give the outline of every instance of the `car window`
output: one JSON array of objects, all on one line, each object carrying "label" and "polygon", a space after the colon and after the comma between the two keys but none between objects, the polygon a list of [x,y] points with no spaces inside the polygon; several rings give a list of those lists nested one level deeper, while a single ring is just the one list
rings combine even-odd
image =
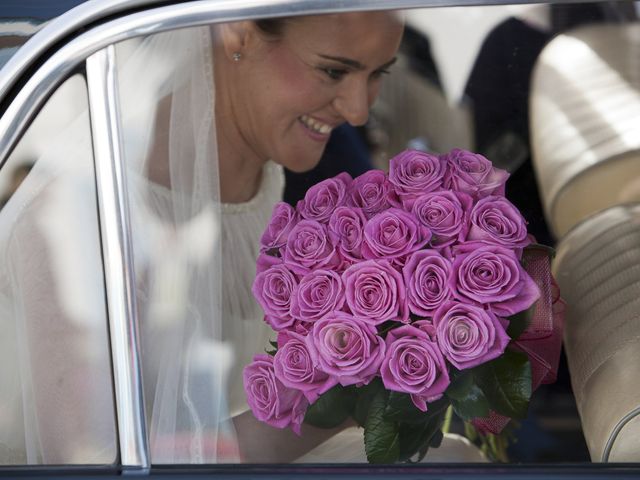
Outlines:
[{"label": "car window", "polygon": [[0,465],[82,464],[111,464],[117,456],[115,417],[109,349],[108,330],[91,138],[88,118],[86,84],[82,76],[76,74],[61,84],[31,124],[0,171],[2,202],[0,213],[2,228],[1,321],[0,401],[2,414],[0,418]]},{"label": "car window", "polygon": [[[145,434],[152,468],[181,465],[408,463],[458,465],[637,462],[638,392],[626,367],[636,361],[639,172],[638,2],[447,7],[251,20],[175,29],[121,41],[98,54],[115,52],[113,74],[116,95],[109,99],[117,147],[113,161],[125,181],[122,201],[131,224],[122,230],[132,250],[131,294],[135,308],[128,327],[139,335]],[[3,401],[10,407],[0,438],[8,463],[112,464],[118,454],[109,349],[102,265],[84,80],[76,75],[66,82],[48,103],[71,109],[46,125],[46,107],[0,171],[5,207],[0,211],[1,233],[6,239],[6,337]],[[394,357],[409,336],[436,349]],[[444,319],[461,318],[459,307],[476,320],[444,334]],[[482,348],[456,356],[458,345],[486,334]],[[415,286],[421,262],[432,262],[421,289]],[[96,379],[96,384],[75,389],[75,377]],[[468,278],[458,273],[481,253],[488,257],[466,270]],[[54,342],[51,322],[70,345]],[[500,203],[479,221],[481,206]],[[55,423],[47,413],[50,404],[59,405]],[[44,302],[49,307],[45,315],[30,309]],[[70,440],[51,444],[51,434]]]},{"label": "car window", "polygon": [[[120,89],[133,216],[133,238],[137,254],[146,402],[153,463],[241,461],[286,461],[287,456],[264,447],[261,437],[279,445],[280,431],[262,431],[246,368],[277,339],[278,352],[287,344],[282,333],[293,330],[308,338],[316,331],[301,309],[299,293],[312,274],[289,256],[289,243],[274,255],[267,227],[281,188],[290,207],[279,204],[277,211],[314,218],[305,205],[314,200],[305,191],[315,183],[345,171],[354,178],[371,168],[393,169],[391,158],[408,148],[439,155],[463,149],[481,153],[510,175],[505,194],[526,218],[528,231],[540,243],[554,246],[566,231],[566,219],[556,219],[553,194],[569,195],[547,171],[558,161],[579,169],[578,151],[569,159],[567,151],[578,134],[585,157],[603,159],[628,154],[627,169],[634,163],[636,129],[630,125],[636,108],[628,105],[614,121],[603,98],[616,81],[635,99],[638,91],[630,70],[633,40],[624,40],[638,24],[620,24],[620,19],[634,20],[635,12],[628,3],[612,7],[593,3],[590,7],[536,5],[429,9],[402,12],[405,29],[397,50],[374,54],[325,40],[326,30],[343,21],[356,31],[357,18],[290,18],[281,23],[262,21],[172,32],[120,45]],[[612,431],[603,432],[585,385],[598,366],[579,363],[586,350],[597,347],[584,339],[568,347],[570,368],[556,356],[551,374],[559,380],[534,392],[527,416],[511,423],[497,437],[454,416],[440,448],[429,450],[426,462],[512,461],[548,462],[601,460]],[[330,436],[321,446],[301,446],[297,461],[311,463],[365,462],[363,430],[352,427]],[[233,150],[254,147],[267,159],[257,178],[231,162],[256,158],[255,152]],[[328,142],[317,169],[311,152],[317,146],[294,136],[300,125],[315,132],[315,142]],[[557,266],[558,281],[569,299],[584,294],[566,279],[568,255]],[[612,135],[602,147],[592,131],[601,113]],[[598,69],[603,84],[589,83],[568,64],[570,57],[578,70]],[[357,82],[366,81],[367,101],[376,100],[367,116],[365,104],[358,104]],[[566,331],[578,336],[582,328],[569,305]],[[393,23],[371,16],[388,30],[376,33],[393,43]],[[261,418],[262,423],[295,426],[295,404],[287,421]],[[598,203],[571,221],[575,222],[616,202]],[[333,59],[351,55],[365,60],[357,68]],[[612,338],[598,358],[604,362],[620,339]],[[583,128],[572,112],[579,107],[589,119]],[[547,131],[554,120],[571,132]],[[466,31],[466,42],[460,41],[453,23]],[[608,57],[617,41],[621,49],[616,59]],[[355,307],[351,304],[337,309],[353,315]],[[610,427],[625,416],[607,416]],[[555,94],[558,81],[568,96]],[[631,201],[636,198],[631,185],[626,191]],[[329,270],[328,261],[312,264]],[[577,389],[578,408],[569,378]],[[335,130],[325,140],[323,128]],[[172,351],[170,365],[162,361]],[[625,434],[615,438],[624,445]]]}]

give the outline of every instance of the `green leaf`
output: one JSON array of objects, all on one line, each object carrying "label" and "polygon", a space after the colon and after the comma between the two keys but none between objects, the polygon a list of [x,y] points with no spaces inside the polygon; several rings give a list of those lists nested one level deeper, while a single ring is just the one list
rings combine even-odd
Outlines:
[{"label": "green leaf", "polygon": [[337,385],[321,395],[314,403],[309,406],[305,415],[305,422],[311,425],[322,428],[333,428],[343,423],[350,416],[350,406],[352,403],[351,393],[340,385]]},{"label": "green leaf", "polygon": [[400,442],[399,461],[408,461],[422,449],[425,445],[429,443],[426,438],[429,421],[419,424],[401,424],[399,428],[400,434]]},{"label": "green leaf", "polygon": [[273,356],[277,353],[278,347],[277,341],[269,340],[269,344],[271,345],[273,349],[271,350],[266,349],[264,350],[268,355]]},{"label": "green leaf", "polygon": [[377,333],[379,337],[385,338],[387,333],[392,330],[401,326],[404,325],[403,323],[395,320],[388,320],[377,326]]},{"label": "green leaf", "polygon": [[414,463],[420,463],[424,458],[428,452],[429,446],[430,445],[426,444],[419,450],[418,454],[418,458],[417,458]]},{"label": "green leaf", "polygon": [[352,386],[344,387],[344,393],[345,407],[348,412],[348,416],[353,416],[356,404],[358,397],[358,388],[354,385],[350,385]]},{"label": "green leaf", "polygon": [[[432,413],[427,422],[418,425],[400,424],[400,451],[399,460],[414,463],[422,460],[433,443],[434,449],[439,446],[443,436],[441,430],[445,414],[446,408],[441,408],[442,405],[448,405],[448,402],[444,404],[438,404],[436,411]],[[413,461],[413,457],[417,454],[417,459]]]},{"label": "green leaf", "polygon": [[498,358],[473,369],[473,374],[475,381],[487,398],[490,408],[503,415],[513,418],[526,418],[528,405],[531,394],[531,370],[528,358],[524,353],[506,350],[504,354]]},{"label": "green leaf", "polygon": [[483,417],[489,414],[489,403],[483,392],[475,383],[473,375],[468,369],[467,371],[452,373],[453,380],[445,392],[445,396],[450,399],[454,411],[461,419],[466,420],[478,417]]},{"label": "green leaf", "polygon": [[400,434],[397,422],[387,419],[385,414],[388,392],[384,390],[379,390],[371,401],[365,424],[364,437],[365,449],[367,460],[371,463],[381,464],[382,463],[393,463],[398,460],[400,451]]},{"label": "green leaf", "polygon": [[465,371],[457,375],[446,390],[445,395],[451,400],[451,404],[456,414],[464,420],[487,416],[489,413],[489,403],[483,392],[474,382],[474,378],[470,371]]},{"label": "green leaf", "polygon": [[430,448],[438,448],[441,446],[444,436],[444,435],[441,430],[436,430],[434,434],[430,440],[429,445]]},{"label": "green leaf", "polygon": [[357,398],[355,402],[355,407],[353,410],[353,417],[360,427],[364,427],[368,415],[371,402],[377,393],[384,389],[383,384],[377,377],[368,384],[357,389]]},{"label": "green leaf", "polygon": [[423,412],[415,406],[409,394],[392,391],[389,395],[385,413],[389,419],[411,423],[424,422],[429,418],[428,412]]},{"label": "green leaf", "polygon": [[506,332],[511,339],[514,340],[518,339],[530,324],[533,318],[535,309],[538,302],[536,301],[529,309],[525,310],[513,315],[508,318],[509,324]]},{"label": "green leaf", "polygon": [[451,399],[451,403],[455,413],[464,420],[467,420],[479,417],[486,417],[490,412],[489,402],[481,389],[477,385],[473,384],[468,392],[465,398],[458,400]]},{"label": "green leaf", "polygon": [[450,377],[451,377],[451,381],[444,394],[451,399],[461,400],[466,397],[474,382],[473,376],[469,370],[461,372],[451,372]]}]

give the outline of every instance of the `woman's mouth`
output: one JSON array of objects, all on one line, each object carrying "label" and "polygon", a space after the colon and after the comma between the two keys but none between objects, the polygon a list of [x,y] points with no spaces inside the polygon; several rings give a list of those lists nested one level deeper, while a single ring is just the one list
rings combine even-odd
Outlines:
[{"label": "woman's mouth", "polygon": [[308,130],[309,132],[317,135],[323,137],[328,137],[332,130],[332,126],[310,117],[306,115],[301,115],[298,119]]}]

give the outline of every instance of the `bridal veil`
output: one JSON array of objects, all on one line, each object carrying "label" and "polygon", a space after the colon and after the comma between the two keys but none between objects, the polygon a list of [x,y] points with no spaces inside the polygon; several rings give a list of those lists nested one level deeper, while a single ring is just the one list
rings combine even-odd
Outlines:
[{"label": "bridal veil", "polygon": [[[214,112],[213,35],[209,26],[168,32],[116,45],[119,98],[136,280],[136,294],[147,423],[152,463],[209,463],[238,461],[237,450],[228,401],[229,373],[234,364],[234,347],[223,333],[223,294],[223,258],[232,265],[234,253],[223,252],[221,211]],[[97,216],[89,114],[85,101],[70,121],[62,125],[21,186],[0,212],[0,316],[0,463],[64,464],[116,462],[117,442],[102,261]],[[240,297],[249,292],[245,291],[230,292]]]}]

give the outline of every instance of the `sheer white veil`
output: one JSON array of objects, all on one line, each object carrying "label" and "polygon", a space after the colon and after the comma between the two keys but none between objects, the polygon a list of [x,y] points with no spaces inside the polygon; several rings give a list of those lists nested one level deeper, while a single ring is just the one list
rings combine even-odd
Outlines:
[{"label": "sheer white veil", "polygon": [[[233,349],[221,337],[222,322],[221,227],[218,168],[214,113],[213,38],[209,26],[172,31],[116,45],[117,71],[135,266],[145,400],[152,463],[210,463],[238,461],[238,451],[228,412],[226,391]],[[110,463],[116,460],[116,434],[102,263],[95,205],[86,199],[95,198],[89,118],[86,101],[73,120],[60,127],[47,152],[37,158],[32,171],[0,214],[0,347],[0,463]],[[67,209],[67,214],[52,214]]]},{"label": "sheer white veil", "polygon": [[[43,144],[28,175],[0,211],[0,464],[110,463],[117,457],[115,423],[103,276],[96,206],[89,118],[84,81],[77,75],[64,82],[51,98],[1,172],[10,172],[15,160],[22,161],[21,146],[35,140]],[[49,128],[42,128],[41,120],[53,111],[55,115]]]},{"label": "sheer white veil", "polygon": [[222,256],[220,238],[221,220],[215,120],[215,97],[213,67],[213,37],[209,28],[203,27],[168,32],[121,45],[117,55],[123,66],[119,82],[133,239],[138,288],[137,295],[141,330],[142,360],[152,461],[156,463],[209,463],[238,460],[226,399],[228,373],[232,359],[231,346],[221,341],[222,309]]}]

